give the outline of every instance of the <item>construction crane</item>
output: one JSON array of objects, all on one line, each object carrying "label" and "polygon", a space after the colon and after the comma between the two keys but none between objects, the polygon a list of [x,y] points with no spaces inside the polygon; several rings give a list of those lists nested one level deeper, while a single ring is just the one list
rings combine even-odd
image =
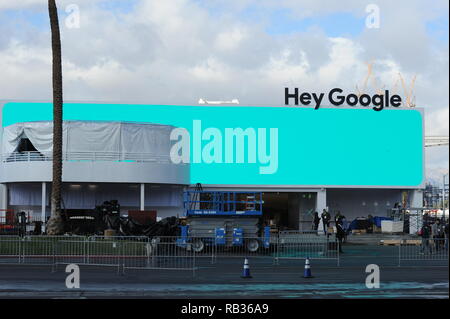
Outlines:
[{"label": "construction crane", "polygon": [[416,76],[415,74],[411,82],[411,84],[409,90],[406,87],[406,85],[401,73],[398,73],[403,88],[406,99],[405,105],[403,106],[410,107],[414,107],[416,106],[415,101],[415,95],[413,98],[413,93],[414,85],[416,80]]},{"label": "construction crane", "polygon": [[367,86],[368,81],[372,74],[372,70],[373,62],[368,62],[370,63],[367,63],[368,70],[367,73],[366,78],[365,78],[363,83],[362,90],[359,90],[358,84],[357,86],[356,84],[356,89],[358,93],[358,95],[357,93],[358,98],[363,94],[365,93]]},{"label": "construction crane", "polygon": [[[373,62],[367,62],[367,74],[362,84],[361,91],[358,85],[356,85],[357,95],[359,97],[366,92],[369,81],[370,79],[373,88],[377,94],[383,95],[385,85],[381,86],[378,83],[377,78],[373,74]],[[405,107],[415,107],[416,105],[415,100],[415,96],[413,96],[414,87],[417,75],[414,76],[408,89],[405,82],[405,81],[401,73],[398,73],[398,78],[395,80],[393,88],[393,94],[396,94],[398,82],[401,82],[402,87],[404,91],[405,101],[403,105]]]},{"label": "construction crane", "polygon": [[363,85],[361,91],[358,86],[359,85],[356,85],[357,95],[359,98],[362,94],[366,94],[367,86],[370,79],[373,89],[375,90],[376,94],[383,95],[384,91],[385,85],[381,86],[379,84],[376,77],[373,74],[373,62],[368,62],[367,65],[367,74],[363,82]]}]

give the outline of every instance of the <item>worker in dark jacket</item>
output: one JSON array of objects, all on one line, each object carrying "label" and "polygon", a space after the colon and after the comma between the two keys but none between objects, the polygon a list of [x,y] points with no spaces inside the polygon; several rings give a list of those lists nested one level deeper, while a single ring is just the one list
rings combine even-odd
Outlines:
[{"label": "worker in dark jacket", "polygon": [[449,223],[447,222],[445,222],[444,230],[445,244],[445,250],[448,251],[448,246],[449,230]]},{"label": "worker in dark jacket", "polygon": [[422,240],[421,249],[421,253],[424,254],[426,249],[427,250],[430,252],[431,255],[432,251],[432,247],[429,244],[429,239],[431,235],[431,227],[427,224],[429,223],[424,223],[420,231],[419,235],[421,236]]},{"label": "worker in dark jacket", "polygon": [[341,212],[340,211],[339,209],[338,212],[336,214],[334,220],[336,225],[338,222],[338,221],[342,216]]},{"label": "worker in dark jacket", "polygon": [[22,211],[23,212],[19,212],[17,216],[17,220],[19,231],[19,236],[24,236],[26,233],[26,213]]},{"label": "worker in dark jacket", "polygon": [[342,250],[343,240],[345,236],[345,232],[343,228],[343,223],[342,218],[339,218],[336,222],[336,238],[338,241],[339,252],[342,253],[344,252]]},{"label": "worker in dark jacket", "polygon": [[327,232],[329,225],[331,217],[329,213],[325,210],[327,209],[323,209],[323,211],[321,215],[325,235],[327,235]]},{"label": "worker in dark jacket", "polygon": [[316,213],[315,211],[313,218],[313,229],[316,233],[317,235],[318,227],[320,222],[320,218],[317,211]]}]

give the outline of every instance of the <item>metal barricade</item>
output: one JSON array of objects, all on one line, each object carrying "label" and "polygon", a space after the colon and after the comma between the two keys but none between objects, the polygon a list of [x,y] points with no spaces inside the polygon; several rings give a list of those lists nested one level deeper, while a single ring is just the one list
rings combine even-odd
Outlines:
[{"label": "metal barricade", "polygon": [[0,238],[0,264],[15,264],[21,262],[21,238],[18,236],[8,236],[2,235]]},{"label": "metal barricade", "polygon": [[40,239],[28,237],[21,238],[21,253],[20,251],[21,259],[21,263],[28,264],[39,264],[50,265],[54,263],[54,255],[55,247],[57,240],[49,239]]},{"label": "metal barricade", "polygon": [[448,241],[444,238],[429,238],[427,239],[423,238],[421,239],[413,239],[415,240],[408,239],[402,240],[399,246],[398,256],[399,255],[398,265],[401,266],[401,261],[422,261],[426,262],[437,261],[448,261],[449,256],[449,252]]},{"label": "metal barricade", "polygon": [[337,242],[330,240],[326,237],[316,237],[318,236],[310,237],[291,236],[287,237],[279,237],[278,239],[276,260],[285,259],[336,259],[339,266],[339,247]]},{"label": "metal barricade", "polygon": [[54,258],[54,264],[88,264],[87,259],[87,251],[88,241],[84,240],[59,240],[55,243]]},{"label": "metal barricade", "polygon": [[86,252],[85,256],[86,260],[86,264],[100,266],[115,266],[120,267],[121,247],[122,243],[120,241],[108,240],[98,240],[94,241],[88,240],[86,246]]},{"label": "metal barricade", "polygon": [[215,263],[217,259],[232,258],[256,258],[270,262],[274,262],[274,257],[276,253],[277,246],[275,241],[271,242],[260,237],[244,237],[238,238],[234,237],[226,237],[220,240],[215,239],[212,246],[212,253]]},{"label": "metal barricade", "polygon": [[163,237],[165,238],[156,237],[147,242],[122,242],[122,251],[121,260],[123,269],[148,269],[171,270],[188,270],[192,271],[195,277],[196,263],[196,254],[192,247],[192,243],[180,243],[176,241],[176,237]]}]

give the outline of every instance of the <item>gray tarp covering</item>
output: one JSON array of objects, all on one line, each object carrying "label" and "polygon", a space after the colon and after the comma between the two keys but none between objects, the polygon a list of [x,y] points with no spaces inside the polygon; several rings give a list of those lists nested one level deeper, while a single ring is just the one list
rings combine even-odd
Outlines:
[{"label": "gray tarp covering", "polygon": [[[63,152],[106,152],[129,153],[142,153],[165,156],[169,156],[170,148],[170,133],[174,127],[164,125],[117,122],[79,121],[65,121],[63,128]],[[53,125],[51,121],[39,121],[35,122],[18,123],[8,126],[3,129],[3,135],[2,150],[3,154],[9,154],[15,151],[21,139],[25,137],[28,138],[35,148],[40,152],[52,152],[52,145]]]}]

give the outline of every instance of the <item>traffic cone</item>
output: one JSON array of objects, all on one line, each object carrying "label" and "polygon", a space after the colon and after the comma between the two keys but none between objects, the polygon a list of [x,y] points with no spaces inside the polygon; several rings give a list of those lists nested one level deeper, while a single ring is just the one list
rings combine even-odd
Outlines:
[{"label": "traffic cone", "polygon": [[302,277],[307,278],[313,278],[312,273],[311,275],[311,271],[309,257],[307,257],[305,261],[305,263],[304,276]]},{"label": "traffic cone", "polygon": [[250,270],[248,260],[249,259],[245,258],[243,269],[243,273],[241,277],[242,278],[252,278],[252,276],[250,274]]}]

